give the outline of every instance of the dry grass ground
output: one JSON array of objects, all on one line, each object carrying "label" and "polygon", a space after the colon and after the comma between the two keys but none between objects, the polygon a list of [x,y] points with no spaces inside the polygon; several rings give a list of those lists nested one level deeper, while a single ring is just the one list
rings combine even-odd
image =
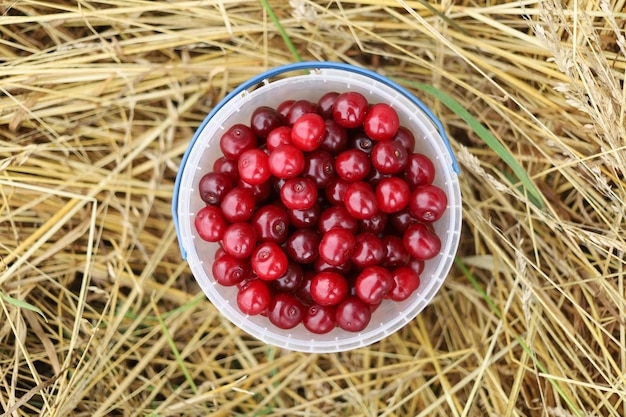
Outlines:
[{"label": "dry grass ground", "polygon": [[541,193],[541,201],[531,198],[499,155],[457,114],[423,91],[412,89],[443,120],[460,163],[465,223],[458,259],[439,295],[421,315],[398,333],[367,348],[339,354],[302,354],[283,351],[258,343],[223,319],[202,295],[180,255],[170,212],[173,183],[181,157],[196,127],[221,97],[245,80],[263,70],[295,60],[261,2],[236,0],[3,0],[0,5],[0,413],[5,416],[456,416],[626,416],[626,219],[626,85],[625,1],[617,0],[439,1],[269,1],[302,59],[341,61],[360,65],[406,81],[430,84],[454,98],[488,129],[523,168]]}]

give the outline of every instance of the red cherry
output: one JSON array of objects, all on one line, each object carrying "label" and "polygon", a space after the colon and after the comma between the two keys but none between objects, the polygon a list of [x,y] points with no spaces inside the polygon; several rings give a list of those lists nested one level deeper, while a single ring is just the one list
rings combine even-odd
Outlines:
[{"label": "red cherry", "polygon": [[355,182],[363,180],[369,173],[371,165],[369,156],[365,153],[357,149],[349,149],[342,152],[335,158],[335,170],[338,176],[349,182]]},{"label": "red cherry", "polygon": [[263,151],[259,149],[249,149],[242,152],[238,160],[238,170],[240,179],[251,185],[256,185],[261,184],[269,180],[271,173],[269,165],[268,155]]},{"label": "red cherry", "polygon": [[363,301],[368,304],[376,304],[383,300],[386,295],[393,287],[394,280],[390,272],[385,268],[378,266],[369,266],[362,270],[357,277],[355,284],[356,295]]},{"label": "red cherry", "polygon": [[303,177],[313,180],[317,188],[326,188],[336,176],[334,163],[335,163],[334,157],[329,153],[318,148],[317,150],[307,153],[304,163],[304,168],[302,172]]},{"label": "red cherry", "polygon": [[315,304],[308,307],[302,320],[304,327],[312,333],[319,334],[326,334],[336,327],[336,306],[322,306]]},{"label": "red cherry", "polygon": [[349,185],[345,191],[344,200],[345,207],[354,218],[361,219],[368,219],[375,215],[379,209],[376,196],[370,185],[364,182],[356,182]]},{"label": "red cherry", "polygon": [[266,146],[270,152],[276,148],[281,145],[292,144],[291,139],[291,128],[287,126],[279,126],[271,131],[268,135],[266,139]]},{"label": "red cherry", "polygon": [[239,259],[231,256],[226,253],[220,257],[215,259],[212,266],[212,274],[215,280],[220,284],[226,286],[233,286],[238,284],[251,275],[251,271],[250,262],[246,259]]},{"label": "red cherry", "polygon": [[278,293],[271,300],[268,309],[268,318],[271,323],[282,329],[290,329],[296,326],[301,322],[305,312],[305,308],[299,300],[293,295],[286,293]]},{"label": "red cherry", "polygon": [[195,215],[194,222],[195,229],[203,240],[210,242],[217,242],[222,239],[222,237],[227,227],[227,224],[221,212],[217,207],[211,206],[205,206]]},{"label": "red cherry", "polygon": [[278,244],[271,242],[265,242],[257,246],[254,250],[251,257],[251,265],[252,269],[260,279],[268,281],[274,280],[280,277],[287,271],[288,265],[288,257]]},{"label": "red cherry", "polygon": [[405,148],[400,142],[392,141],[377,142],[372,150],[371,157],[372,166],[383,174],[395,174],[400,172],[405,169],[408,163],[408,154]]},{"label": "red cherry", "polygon": [[298,229],[289,236],[286,241],[286,251],[290,258],[297,262],[304,264],[311,263],[318,257],[320,237],[316,231],[312,229]]},{"label": "red cherry", "polygon": [[237,304],[242,313],[250,315],[257,315],[267,310],[270,304],[271,298],[271,294],[268,285],[262,280],[255,279],[248,282],[239,289],[237,296]]},{"label": "red cherry", "polygon": [[369,305],[356,296],[348,296],[336,307],[336,320],[337,324],[341,329],[352,332],[358,332],[364,330],[371,320],[371,311]]},{"label": "red cherry", "polygon": [[347,280],[340,274],[336,272],[325,271],[319,273],[314,276],[311,282],[310,292],[314,302],[320,305],[325,306],[335,305],[341,302],[348,294],[349,288]]},{"label": "red cherry", "polygon": [[355,238],[352,232],[348,230],[340,228],[333,228],[323,235],[319,245],[319,257],[325,262],[333,266],[338,266],[347,262],[352,254],[355,244]]},{"label": "red cherry", "polygon": [[316,113],[317,109],[316,104],[306,100],[297,100],[292,103],[285,118],[285,124],[288,126],[293,126],[297,120],[299,120],[303,115],[311,113]]},{"label": "red cherry", "polygon": [[222,245],[226,253],[236,258],[242,259],[250,256],[255,248],[256,240],[256,233],[254,227],[248,223],[238,222],[230,225],[224,232],[222,239]]},{"label": "red cherry", "polygon": [[312,151],[318,148],[322,142],[325,131],[325,123],[322,117],[315,113],[307,113],[296,120],[292,127],[292,143],[303,151],[308,152]]},{"label": "red cherry", "polygon": [[304,273],[303,269],[300,264],[293,261],[289,261],[288,264],[287,271],[281,276],[275,280],[271,281],[271,284],[274,289],[281,292],[292,292],[296,290],[301,284],[304,278]]},{"label": "red cherry", "polygon": [[421,223],[415,223],[408,228],[404,234],[403,239],[403,243],[405,248],[413,258],[420,260],[427,260],[435,257],[439,252],[441,248],[441,242],[438,236],[430,231],[427,226]]},{"label": "red cherry", "polygon": [[251,116],[250,127],[257,137],[266,138],[271,131],[282,124],[282,118],[276,110],[267,106],[261,106],[254,110]]},{"label": "red cherry", "polygon": [[411,194],[409,206],[412,215],[417,219],[423,222],[431,223],[441,218],[447,207],[448,202],[447,197],[444,191],[435,185],[430,184],[416,187]]},{"label": "red cherry", "polygon": [[398,177],[393,177],[382,179],[376,187],[376,194],[378,205],[381,211],[388,213],[393,213],[401,210],[408,205],[410,196],[410,191],[409,187],[405,181]]},{"label": "red cherry", "polygon": [[259,242],[272,242],[280,244],[286,240],[289,230],[289,217],[287,211],[282,207],[276,204],[270,204],[261,207],[255,212],[251,220],[251,223],[254,227],[257,234],[257,238]]},{"label": "red cherry", "polygon": [[356,234],[355,241],[355,248],[351,256],[352,263],[360,268],[363,268],[380,264],[385,254],[385,248],[380,238],[373,233],[367,232]]},{"label": "red cherry", "polygon": [[314,205],[317,199],[317,188],[314,182],[308,178],[296,177],[287,180],[280,190],[280,195],[282,203],[289,209],[294,209],[301,210],[309,208]]},{"label": "red cherry", "polygon": [[230,191],[224,196],[220,205],[221,212],[226,220],[230,222],[246,222],[251,218],[256,204],[254,196],[251,191],[240,187],[236,187]]},{"label": "red cherry", "polygon": [[377,103],[370,107],[366,114],[363,124],[364,132],[371,138],[378,141],[383,141],[392,139],[396,134],[400,125],[397,112],[390,105],[383,103]]},{"label": "red cherry", "polygon": [[250,127],[243,124],[235,124],[226,131],[220,138],[220,148],[223,154],[228,158],[235,160],[237,160],[243,151],[256,148],[257,144],[256,136]]},{"label": "red cherry", "polygon": [[416,291],[420,284],[420,279],[418,274],[411,268],[407,266],[403,266],[395,269],[391,273],[394,282],[393,287],[386,297],[394,301],[404,301]]},{"label": "red cherry", "polygon": [[200,179],[198,187],[201,199],[207,204],[215,206],[219,206],[224,195],[230,191],[233,187],[233,182],[228,174],[219,172],[209,172]]},{"label": "red cherry", "polygon": [[270,173],[278,178],[287,179],[295,177],[301,174],[305,166],[305,158],[303,152],[296,146],[289,144],[282,144],[272,150],[270,153],[268,161]]},{"label": "red cherry", "polygon": [[317,105],[317,113],[325,119],[330,119],[334,116],[332,114],[333,110],[333,106],[336,99],[339,95],[339,93],[334,91],[326,93],[318,100]]},{"label": "red cherry", "polygon": [[342,228],[354,233],[358,230],[358,221],[353,217],[352,217],[344,206],[331,206],[322,212],[319,217],[318,226],[319,231],[324,234],[334,228]]},{"label": "red cherry", "polygon": [[410,187],[412,189],[416,188],[417,186],[429,184],[433,182],[435,175],[435,168],[433,162],[425,155],[418,153],[411,153],[408,157],[408,161],[405,169],[402,173],[402,176]]},{"label": "red cherry", "polygon": [[405,148],[409,154],[413,152],[415,147],[416,141],[415,137],[411,131],[411,130],[404,126],[400,126],[393,140],[401,143]]},{"label": "red cherry", "polygon": [[352,91],[343,93],[336,97],[333,106],[333,118],[337,123],[346,128],[355,128],[362,124],[365,118],[368,107],[368,101],[363,95],[357,92]]}]

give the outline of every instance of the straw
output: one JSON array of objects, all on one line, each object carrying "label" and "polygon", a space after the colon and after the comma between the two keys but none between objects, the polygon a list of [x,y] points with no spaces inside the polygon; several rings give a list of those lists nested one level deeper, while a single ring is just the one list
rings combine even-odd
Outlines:
[{"label": "straw", "polygon": [[[624,281],[626,244],[625,45],[623,2],[527,0],[500,3],[400,1],[159,1],[108,0],[89,2],[21,0],[0,4],[0,393],[0,415],[12,416],[214,416],[626,416],[626,291]],[[220,99],[246,80],[270,68],[295,61],[296,52],[303,60],[328,60],[360,65],[403,83],[433,110],[446,128],[461,169],[464,221],[457,261],[441,291],[424,312],[402,330],[366,348],[343,353],[307,355],[269,347],[248,336],[222,317],[202,294],[180,254],[171,216],[171,198],[178,165],[196,128]]]}]

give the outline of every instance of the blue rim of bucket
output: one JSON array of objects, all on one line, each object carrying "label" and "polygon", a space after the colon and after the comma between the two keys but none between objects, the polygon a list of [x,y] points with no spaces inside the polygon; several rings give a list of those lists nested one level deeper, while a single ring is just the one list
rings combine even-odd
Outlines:
[{"label": "blue rim of bucket", "polygon": [[178,203],[180,184],[189,156],[200,134],[217,112],[234,97],[247,90],[271,78],[288,72],[302,70],[333,69],[342,70],[365,76],[390,87],[402,94],[427,115],[436,127],[452,159],[452,169],[458,176],[460,169],[443,126],[439,120],[426,105],[409,91],[397,83],[377,73],[370,70],[344,63],[319,61],[293,63],[273,68],[250,79],[236,88],[221,100],[206,117],[196,131],[182,158],[175,182],[172,203],[172,214],[180,249],[183,259],[187,259],[187,253],[182,243],[178,215]]}]

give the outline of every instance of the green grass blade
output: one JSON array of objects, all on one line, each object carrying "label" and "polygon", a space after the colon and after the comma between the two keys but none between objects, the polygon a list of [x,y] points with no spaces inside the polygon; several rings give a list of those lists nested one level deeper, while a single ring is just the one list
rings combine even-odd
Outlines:
[{"label": "green grass blade", "polygon": [[197,395],[198,391],[197,387],[191,376],[179,351],[162,317],[157,308],[156,304],[152,300],[152,306],[161,328],[173,353],[175,357],[176,361],[181,369],[194,394]]},{"label": "green grass blade", "polygon": [[300,55],[280,21],[269,4],[267,0],[260,0],[261,4],[268,15],[273,22],[288,48],[296,60],[301,63],[302,59]]},{"label": "green grass blade", "polygon": [[429,85],[418,83],[403,79],[399,79],[399,81],[430,94],[464,120],[471,128],[511,169],[523,186],[533,198],[531,201],[540,209],[544,209],[544,202],[541,194],[535,186],[524,169],[513,156],[495,137],[489,130],[476,119],[459,103],[455,99],[438,89]]},{"label": "green grass blade", "polygon": [[23,300],[20,300],[7,295],[0,291],[0,298],[7,303],[16,306],[16,307],[26,309],[37,313],[43,317],[47,321],[46,317],[41,309]]}]

